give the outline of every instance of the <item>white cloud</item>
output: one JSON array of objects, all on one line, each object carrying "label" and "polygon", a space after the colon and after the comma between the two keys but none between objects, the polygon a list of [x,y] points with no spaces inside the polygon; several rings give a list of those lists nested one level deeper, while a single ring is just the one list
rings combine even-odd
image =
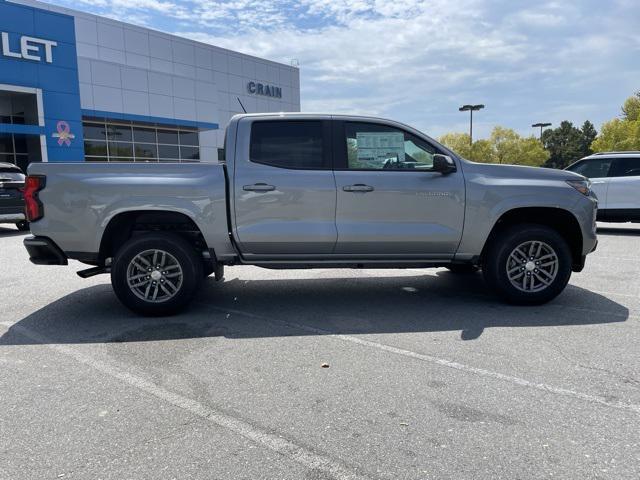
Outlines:
[{"label": "white cloud", "polygon": [[[355,111],[394,117],[437,132],[459,127],[462,121],[456,107],[461,103],[475,102],[488,104],[479,115],[479,134],[486,134],[494,122],[528,132],[531,121],[560,112],[580,124],[587,117],[597,123],[618,112],[618,89],[637,83],[637,56],[640,43],[636,34],[636,22],[640,15],[640,4],[635,0],[557,2],[543,0],[531,8],[509,0],[456,0],[235,0],[82,0],[90,10],[127,20],[135,16],[152,27],[288,64],[293,57],[300,61],[303,110],[346,112]],[[73,0],[57,0],[72,5]]]}]

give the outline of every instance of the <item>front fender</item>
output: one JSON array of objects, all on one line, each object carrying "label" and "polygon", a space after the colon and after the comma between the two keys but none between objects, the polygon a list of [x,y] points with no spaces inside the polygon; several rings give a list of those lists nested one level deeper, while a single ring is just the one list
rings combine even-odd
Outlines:
[{"label": "front fender", "polygon": [[563,182],[546,179],[528,179],[494,178],[478,175],[467,177],[467,202],[465,208],[465,219],[462,238],[454,259],[463,261],[478,257],[481,253],[493,228],[501,217],[508,212],[520,208],[546,208],[561,209],[570,213],[580,222],[575,213],[575,206],[580,199],[579,194]]}]

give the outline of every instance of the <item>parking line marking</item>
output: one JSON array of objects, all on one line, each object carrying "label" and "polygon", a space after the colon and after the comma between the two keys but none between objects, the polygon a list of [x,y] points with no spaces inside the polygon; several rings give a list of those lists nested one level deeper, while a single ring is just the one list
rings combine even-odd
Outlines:
[{"label": "parking line marking", "polygon": [[453,361],[384,344],[345,334],[336,333],[331,331],[294,322],[276,320],[249,312],[233,309],[217,307],[206,304],[213,309],[225,313],[232,313],[258,319],[282,326],[286,326],[339,339],[348,342],[380,350],[461,371],[507,382],[524,387],[563,396],[582,400],[621,410],[631,411],[640,414],[640,405],[609,401],[602,397],[542,383],[533,382],[522,378],[468,365]]},{"label": "parking line marking", "polygon": [[45,346],[65,355],[72,357],[79,362],[171,404],[203,419],[237,434],[255,443],[282,455],[310,469],[323,473],[328,477],[343,480],[365,480],[369,478],[351,470],[332,458],[318,453],[299,445],[276,434],[270,433],[233,416],[219,412],[192,399],[165,389],[149,381],[124,371],[90,356],[78,352],[67,346],[56,344],[45,336],[19,325],[8,322],[0,322],[0,325],[15,329],[21,334]]}]

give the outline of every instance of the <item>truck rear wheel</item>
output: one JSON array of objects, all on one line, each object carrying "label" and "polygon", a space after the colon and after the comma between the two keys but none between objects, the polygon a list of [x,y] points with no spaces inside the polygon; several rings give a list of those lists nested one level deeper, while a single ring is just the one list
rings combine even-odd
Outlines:
[{"label": "truck rear wheel", "polygon": [[139,314],[150,316],[163,316],[177,313],[189,303],[196,291],[203,277],[202,262],[193,246],[177,234],[159,232],[146,234],[129,240],[117,252],[111,265],[111,282],[117,297],[126,307]]},{"label": "truck rear wheel", "polygon": [[572,256],[568,244],[558,232],[546,226],[528,224],[512,226],[495,237],[484,256],[482,271],[487,284],[509,303],[530,305],[546,303],[563,291],[569,280],[571,273]]}]

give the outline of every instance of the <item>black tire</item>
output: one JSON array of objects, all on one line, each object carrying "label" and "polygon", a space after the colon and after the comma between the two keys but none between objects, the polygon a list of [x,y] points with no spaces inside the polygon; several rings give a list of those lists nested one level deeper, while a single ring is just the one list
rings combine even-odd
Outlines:
[{"label": "black tire", "polygon": [[[482,268],[485,280],[490,287],[500,296],[509,303],[524,305],[536,305],[545,303],[553,299],[563,291],[569,280],[572,270],[572,256],[569,246],[563,237],[555,230],[546,226],[533,224],[523,224],[512,226],[499,233],[492,241],[484,255]],[[549,277],[543,276],[550,283],[546,286],[542,286],[538,281],[540,291],[524,291],[516,287],[509,278],[507,270],[510,255],[518,246],[530,241],[542,242],[553,250],[557,259],[555,270],[555,277],[549,281]],[[529,263],[529,258],[522,260],[523,275],[532,275],[535,271],[528,271],[523,263]],[[536,258],[533,262],[528,268],[534,268]],[[519,284],[520,280],[514,280]]]},{"label": "black tire", "polygon": [[452,264],[445,267],[452,273],[459,274],[471,274],[476,272],[480,269],[478,266],[471,264]]},{"label": "black tire", "polygon": [[[136,313],[147,316],[165,316],[177,313],[186,307],[193,297],[203,278],[202,261],[194,247],[177,234],[159,232],[146,234],[130,239],[117,252],[113,260],[111,268],[111,280],[114,291],[119,300],[127,307]],[[181,270],[181,282],[175,281],[177,290],[168,299],[156,302],[139,297],[129,285],[127,279],[127,273],[132,260],[138,255],[150,250],[158,249],[171,255]]]},{"label": "black tire", "polygon": [[30,229],[30,227],[29,222],[25,221],[21,221],[17,223],[16,222],[16,227],[17,227],[19,231],[29,231]]},{"label": "black tire", "polygon": [[213,274],[215,270],[214,266],[212,262],[204,262],[202,271],[203,273],[203,278],[206,278]]}]

